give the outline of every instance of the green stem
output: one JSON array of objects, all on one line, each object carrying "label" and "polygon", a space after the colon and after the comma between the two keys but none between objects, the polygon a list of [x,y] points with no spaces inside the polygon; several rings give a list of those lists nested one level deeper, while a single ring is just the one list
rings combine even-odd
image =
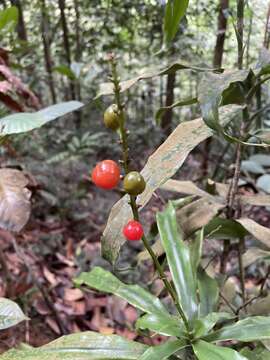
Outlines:
[{"label": "green stem", "polygon": [[[119,129],[122,148],[123,156],[123,165],[125,174],[129,173],[129,152],[127,136],[127,132],[125,126],[125,119],[124,106],[121,101],[121,89],[117,71],[115,59],[112,55],[110,59],[112,71],[112,76],[111,80],[114,86],[114,91],[116,104],[118,108],[120,120]],[[156,255],[152,249],[145,235],[143,235],[142,239],[144,246],[150,255],[161,280],[163,281],[165,287],[173,300],[177,310],[181,317],[189,335],[191,330],[186,316],[178,300],[177,295],[174,289],[171,284],[168,280],[160,263]],[[136,203],[136,196],[130,195],[129,203],[132,210],[133,216],[135,220],[139,221],[139,214],[138,207]]]}]

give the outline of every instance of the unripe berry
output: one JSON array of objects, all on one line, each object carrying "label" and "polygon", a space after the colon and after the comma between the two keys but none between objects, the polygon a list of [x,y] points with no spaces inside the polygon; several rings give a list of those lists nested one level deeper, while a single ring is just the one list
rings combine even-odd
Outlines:
[{"label": "unripe berry", "polygon": [[104,113],[104,123],[106,127],[111,129],[112,130],[116,131],[119,128],[120,124],[120,119],[118,111],[118,108],[116,104],[113,104],[109,106]]},{"label": "unripe berry", "polygon": [[146,186],[146,185],[145,181],[143,177],[139,172],[136,171],[132,171],[126,175],[124,179],[124,184],[123,182],[124,189],[128,194],[136,196],[137,195],[141,194],[144,190]]},{"label": "unripe berry", "polygon": [[123,229],[123,234],[127,240],[133,241],[137,241],[141,239],[144,233],[142,225],[138,221],[134,220],[130,220],[125,226]]},{"label": "unripe berry", "polygon": [[98,163],[95,167],[92,172],[92,180],[95,184],[97,186],[104,189],[111,189],[115,188],[118,184],[120,180],[120,168],[117,163],[112,160],[105,160],[103,161]]}]

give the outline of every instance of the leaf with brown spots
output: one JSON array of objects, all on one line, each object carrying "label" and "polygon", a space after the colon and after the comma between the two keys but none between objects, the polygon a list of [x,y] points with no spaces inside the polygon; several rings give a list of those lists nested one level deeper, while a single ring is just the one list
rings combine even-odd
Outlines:
[{"label": "leaf with brown spots", "polygon": [[[171,178],[182,165],[190,152],[200,143],[212,135],[213,131],[205,124],[201,117],[191,121],[181,123],[166,140],[149,158],[145,166],[141,172],[147,184],[145,191],[137,198],[137,203],[140,207],[140,209],[146,205],[150,199],[154,191]],[[126,242],[122,234],[122,228],[132,216],[131,210],[128,201],[128,196],[125,196],[115,204],[112,209],[102,238],[102,253],[105,258],[112,263],[116,262],[121,246]],[[235,105],[231,105],[220,108],[221,123],[225,125],[229,123],[230,121],[243,107]]]}]

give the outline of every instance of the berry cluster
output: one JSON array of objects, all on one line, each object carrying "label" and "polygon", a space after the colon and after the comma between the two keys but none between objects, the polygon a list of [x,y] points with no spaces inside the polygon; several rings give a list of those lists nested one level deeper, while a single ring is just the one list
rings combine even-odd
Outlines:
[{"label": "berry cluster", "polygon": [[[92,172],[92,180],[95,185],[103,189],[109,190],[113,189],[117,187],[120,181],[121,177],[121,170],[119,166],[115,161],[111,160],[103,160],[96,165]],[[142,193],[145,189],[146,185],[145,181],[143,177],[138,171],[132,171],[127,173],[123,181],[123,186],[126,193],[132,196],[136,196]],[[141,239],[144,233],[143,228],[140,222],[135,220],[131,220],[123,227],[123,234],[127,240],[136,241]],[[105,111],[104,116],[104,120],[105,126],[115,131],[120,127],[120,122],[117,105],[113,104]]]}]

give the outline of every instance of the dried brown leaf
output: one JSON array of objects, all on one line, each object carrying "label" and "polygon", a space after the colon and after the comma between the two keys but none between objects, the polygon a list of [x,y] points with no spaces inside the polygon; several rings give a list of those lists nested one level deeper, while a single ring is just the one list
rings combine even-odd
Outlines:
[{"label": "dried brown leaf", "polygon": [[20,231],[24,227],[28,220],[30,215],[30,191],[26,187],[28,181],[22,172],[14,169],[0,169],[0,227],[7,230],[16,231]]},{"label": "dried brown leaf", "polygon": [[243,218],[236,220],[252,235],[259,241],[266,245],[269,249],[270,247],[270,229],[263,226],[255,222],[254,220],[246,218]]}]

